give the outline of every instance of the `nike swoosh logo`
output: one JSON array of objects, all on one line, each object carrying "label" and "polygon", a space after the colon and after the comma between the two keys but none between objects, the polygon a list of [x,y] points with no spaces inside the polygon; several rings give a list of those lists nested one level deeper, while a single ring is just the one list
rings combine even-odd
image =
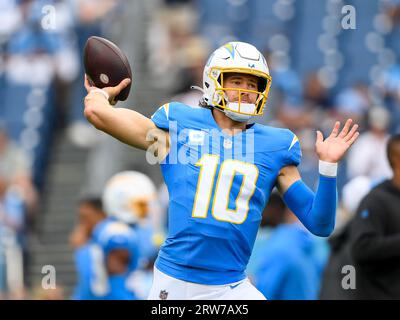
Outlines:
[{"label": "nike swoosh logo", "polygon": [[240,285],[241,283],[242,282],[238,283],[234,285],[230,285],[230,288],[233,289]]}]

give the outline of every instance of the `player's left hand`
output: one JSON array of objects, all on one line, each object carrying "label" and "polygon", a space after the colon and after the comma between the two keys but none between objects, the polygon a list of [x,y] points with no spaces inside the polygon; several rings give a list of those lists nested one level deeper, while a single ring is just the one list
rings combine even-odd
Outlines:
[{"label": "player's left hand", "polygon": [[341,132],[339,134],[340,124],[339,120],[336,122],[332,131],[330,135],[324,141],[323,134],[319,131],[317,131],[316,150],[319,159],[327,162],[336,163],[340,161],[343,157],[352,144],[355,142],[359,135],[359,131],[357,133],[358,125],[354,124],[350,130],[352,123],[352,119],[348,119],[345,124]]}]

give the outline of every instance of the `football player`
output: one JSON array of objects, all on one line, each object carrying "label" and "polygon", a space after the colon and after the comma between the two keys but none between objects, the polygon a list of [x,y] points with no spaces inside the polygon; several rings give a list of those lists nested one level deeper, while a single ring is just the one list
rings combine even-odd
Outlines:
[{"label": "football player", "polygon": [[85,198],[80,201],[78,208],[78,222],[75,227],[70,236],[70,243],[74,250],[74,255],[76,268],[77,280],[76,286],[71,299],[78,300],[89,298],[88,293],[90,289],[88,280],[90,271],[90,240],[92,235],[92,231],[99,222],[106,218],[106,215],[103,210],[102,207],[101,199],[97,198]]},{"label": "football player", "polygon": [[359,135],[350,118],[340,131],[340,123],[336,122],[330,135],[324,139],[322,132],[316,132],[316,151],[319,158],[319,186],[315,193],[302,182],[297,166],[300,162],[301,154],[298,138],[288,129],[276,128],[248,122],[251,118],[262,114],[267,100],[271,79],[265,58],[254,46],[241,42],[230,42],[213,52],[205,66],[203,77],[203,98],[199,107],[195,108],[176,102],[167,103],[159,108],[150,119],[133,110],[111,107],[110,102],[130,81],[126,78],[118,86],[101,89],[90,87],[86,79],[85,117],[97,128],[130,145],[147,151],[148,160],[153,160],[152,156],[157,157],[169,192],[169,228],[167,238],[161,247],[155,264],[153,286],[148,299],[266,299],[250,282],[245,272],[264,208],[272,189],[276,186],[282,195],[285,202],[309,231],[318,236],[329,236],[334,228],[337,196],[336,179],[338,163]]},{"label": "football player", "polygon": [[106,213],[108,217],[95,225],[89,241],[79,252],[77,256],[78,275],[80,280],[74,295],[75,299],[93,300],[97,299],[118,300],[124,299],[129,300],[138,299],[130,279],[137,267],[142,253],[148,251],[151,235],[147,229],[141,230],[140,223],[146,219],[150,209],[150,202],[155,198],[155,187],[151,180],[144,174],[134,171],[126,171],[115,175],[108,181],[103,193],[102,202]]}]

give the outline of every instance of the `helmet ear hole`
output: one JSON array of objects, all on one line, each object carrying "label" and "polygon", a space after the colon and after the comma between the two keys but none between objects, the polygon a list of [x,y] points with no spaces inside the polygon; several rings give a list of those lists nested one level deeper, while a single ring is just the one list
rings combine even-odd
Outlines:
[{"label": "helmet ear hole", "polygon": [[264,92],[266,90],[267,84],[267,79],[260,77],[259,76],[258,87],[258,91],[260,92]]}]

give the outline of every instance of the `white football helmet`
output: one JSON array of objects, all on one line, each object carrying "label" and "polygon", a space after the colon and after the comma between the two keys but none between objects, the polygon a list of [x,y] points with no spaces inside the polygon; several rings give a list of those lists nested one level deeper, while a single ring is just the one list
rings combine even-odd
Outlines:
[{"label": "white football helmet", "polygon": [[[266,60],[260,51],[252,45],[242,42],[229,42],[213,52],[209,58],[205,66],[203,76],[203,104],[215,107],[222,109],[227,116],[237,121],[248,121],[253,116],[258,116],[263,114],[263,110],[268,97],[268,94],[271,83],[271,78]],[[242,89],[234,89],[224,87],[224,73],[243,73],[253,75],[259,77],[258,87],[257,91]],[[225,90],[239,90],[239,98],[242,92],[248,92],[257,93],[258,97],[255,104],[236,102],[229,102]]]},{"label": "white football helmet", "polygon": [[146,218],[150,208],[150,204],[156,197],[156,189],[154,184],[148,176],[142,173],[135,171],[124,171],[113,176],[107,183],[103,192],[102,200],[104,209],[108,216],[116,217],[120,221],[130,224],[138,222]]}]

